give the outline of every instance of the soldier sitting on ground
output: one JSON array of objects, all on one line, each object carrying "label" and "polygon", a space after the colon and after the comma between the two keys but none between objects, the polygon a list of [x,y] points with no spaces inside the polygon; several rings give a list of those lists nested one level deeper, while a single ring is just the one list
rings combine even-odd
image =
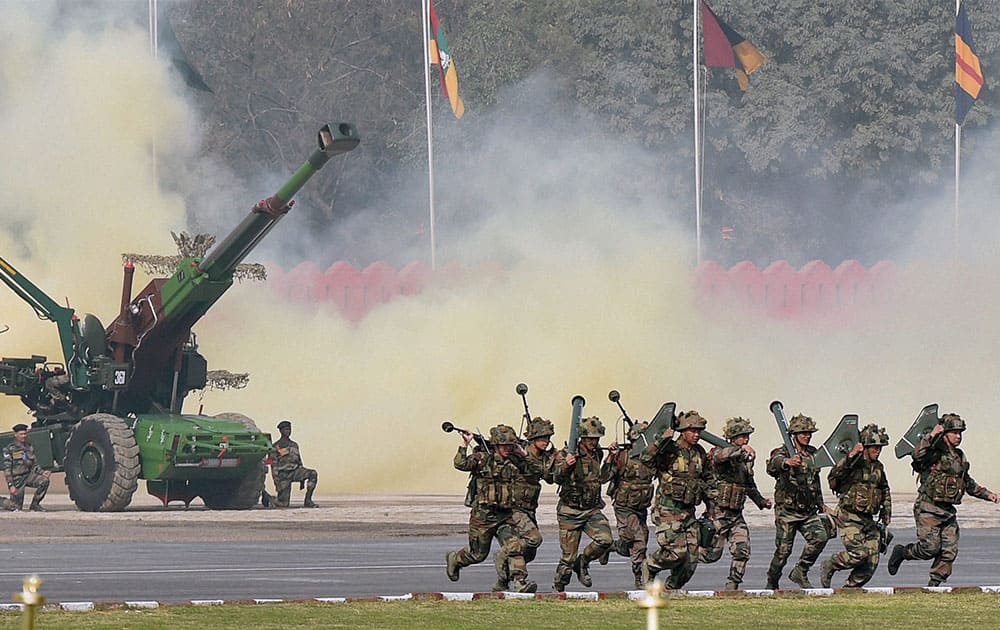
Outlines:
[{"label": "soldier sitting on ground", "polygon": [[13,427],[15,441],[7,445],[3,450],[3,465],[10,495],[6,508],[12,511],[22,511],[26,487],[36,488],[29,510],[33,511],[45,511],[40,504],[46,494],[49,484],[50,471],[43,470],[38,466],[34,448],[27,440],[28,426],[22,423]]},{"label": "soldier sitting on ground", "polygon": [[318,477],[316,470],[307,468],[303,466],[298,444],[291,439],[291,423],[288,419],[280,421],[277,427],[282,437],[273,444],[276,451],[275,460],[272,466],[272,475],[275,487],[276,496],[272,497],[264,490],[262,497],[262,501],[265,506],[284,507],[289,507],[292,483],[296,481],[305,484],[306,492],[303,505],[308,508],[320,507],[312,499],[317,483]]}]

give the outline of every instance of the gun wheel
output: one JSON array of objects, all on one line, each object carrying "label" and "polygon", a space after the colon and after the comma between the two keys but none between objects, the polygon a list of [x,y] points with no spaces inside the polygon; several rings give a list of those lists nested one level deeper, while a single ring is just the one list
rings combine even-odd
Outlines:
[{"label": "gun wheel", "polygon": [[[249,509],[257,505],[265,484],[266,467],[262,464],[253,468],[241,479],[209,481],[204,481],[200,483],[201,490],[200,495],[206,506],[210,509],[223,509],[238,510]],[[250,431],[259,432],[258,428],[252,419],[242,414],[233,412],[216,414],[215,418],[235,421],[244,425]]]},{"label": "gun wheel", "polygon": [[94,414],[85,417],[76,426],[67,441],[64,465],[66,470],[66,481],[71,499],[80,510],[91,512],[119,512],[129,505],[138,485],[139,465],[139,450],[133,433],[124,420],[109,414]]}]

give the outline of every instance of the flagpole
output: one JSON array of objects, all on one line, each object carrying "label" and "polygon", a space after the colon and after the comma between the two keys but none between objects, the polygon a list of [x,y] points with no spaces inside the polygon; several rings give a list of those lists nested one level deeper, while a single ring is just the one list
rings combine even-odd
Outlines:
[{"label": "flagpole", "polygon": [[693,0],[693,19],[692,42],[693,64],[694,104],[694,156],[695,190],[696,250],[696,265],[700,265],[702,256],[701,251],[702,196],[701,154],[700,138],[701,132],[699,96],[700,68],[698,50],[699,11],[701,0]]},{"label": "flagpole", "polygon": [[423,51],[424,61],[425,88],[427,144],[428,166],[429,215],[430,249],[430,262],[431,270],[436,269],[435,214],[433,156],[432,111],[430,85],[429,32],[429,0],[422,0]]},{"label": "flagpole", "polygon": [[[959,242],[959,218],[960,196],[960,161],[961,139],[961,126],[956,119],[955,130],[955,188],[954,207],[953,230],[953,235],[955,251],[958,252]],[[956,17],[959,13],[961,0],[956,0]]]}]

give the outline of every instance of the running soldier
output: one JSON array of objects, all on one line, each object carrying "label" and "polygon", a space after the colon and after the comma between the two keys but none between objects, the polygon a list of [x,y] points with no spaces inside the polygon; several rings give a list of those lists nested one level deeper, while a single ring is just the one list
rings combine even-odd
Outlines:
[{"label": "running soldier", "polygon": [[[634,585],[638,590],[644,587],[643,572],[642,568],[645,561],[649,535],[647,521],[649,508],[652,502],[655,471],[640,461],[639,454],[632,455],[628,443],[621,449],[616,442],[609,447],[610,456],[602,466],[602,477],[609,477],[607,493],[612,499],[619,537],[610,548],[620,555],[630,558],[634,577]],[[634,425],[628,432],[628,439],[633,443],[642,439],[642,434],[649,427],[646,421]],[[606,564],[607,553],[599,560]]]},{"label": "running soldier", "polygon": [[796,452],[790,454],[784,446],[772,450],[767,465],[767,473],[776,479],[774,500],[776,505],[775,522],[776,527],[775,542],[776,548],[767,573],[767,589],[778,589],[780,576],[792,551],[795,533],[800,532],[806,542],[798,562],[787,577],[802,588],[812,588],[807,574],[822,552],[831,534],[826,523],[820,514],[826,511],[823,500],[819,468],[812,465],[812,457],[817,449],[810,445],[812,434],[818,431],[812,418],[799,414],[791,419],[788,429]]},{"label": "running soldier", "polygon": [[506,553],[511,586],[515,592],[536,592],[537,584],[528,578],[526,563],[523,555],[524,545],[512,520],[514,504],[514,480],[520,477],[540,473],[536,463],[526,457],[526,453],[519,443],[515,429],[501,424],[491,429],[486,451],[478,449],[468,454],[468,445],[473,439],[473,433],[461,432],[463,442],[454,459],[454,467],[458,470],[473,473],[475,481],[475,502],[470,514],[467,547],[446,553],[446,572],[451,581],[459,581],[461,568],[482,562],[488,557],[493,538],[497,538]]},{"label": "running soldier", "polygon": [[699,552],[699,562],[709,564],[720,560],[727,540],[732,559],[726,589],[738,590],[745,574],[751,551],[749,530],[743,515],[745,501],[748,497],[760,510],[773,508],[772,501],[762,496],[754,480],[753,467],[756,452],[749,444],[750,436],[755,430],[748,420],[738,416],[725,421],[724,436],[733,446],[713,447],[708,454],[708,461],[716,481],[716,490],[713,498],[708,501],[705,516],[712,521],[717,533],[714,545],[710,548],[701,548]]},{"label": "running soldier", "polygon": [[272,497],[265,492],[263,494],[263,502],[277,507],[289,507],[291,495],[291,487],[293,482],[305,483],[306,491],[303,504],[305,508],[314,508],[319,507],[312,499],[318,480],[318,475],[316,470],[304,467],[300,453],[299,446],[296,442],[290,439],[292,429],[291,422],[283,419],[277,426],[281,436],[274,444],[276,451],[275,461],[272,465],[272,476],[275,487],[276,496]]},{"label": "running soldier", "polygon": [[[891,494],[883,465],[879,460],[882,448],[890,442],[885,430],[874,424],[869,424],[860,431],[860,440],[845,457],[832,468],[828,476],[829,486],[840,497],[838,505],[832,515],[840,531],[844,548],[821,564],[821,580],[823,588],[829,588],[834,573],[839,570],[852,569],[844,587],[857,588],[864,586],[874,575],[879,561],[883,529],[891,522]],[[881,528],[874,521],[875,514],[879,516]]]},{"label": "running soldier", "polygon": [[661,571],[669,569],[671,573],[666,583],[667,588],[678,589],[684,586],[694,574],[697,565],[700,530],[694,510],[714,484],[704,448],[697,443],[708,422],[696,411],[688,411],[678,417],[677,423],[680,439],[673,441],[675,430],[668,429],[643,451],[639,461],[657,472],[659,479],[652,519],[656,526],[656,538],[659,548],[649,556],[643,566],[647,573],[642,582],[649,582]]},{"label": "running soldier", "polygon": [[966,426],[960,415],[951,413],[944,415],[928,434],[921,438],[912,454],[912,466],[919,476],[918,494],[913,510],[916,526],[916,542],[906,545],[895,545],[888,563],[889,574],[894,576],[903,560],[922,560],[933,559],[929,574],[929,586],[939,586],[948,579],[958,552],[959,528],[955,506],[960,504],[965,494],[996,503],[1000,501],[1000,496],[977,483],[969,474],[970,465],[963,451],[959,448]]},{"label": "running soldier", "polygon": [[[559,486],[559,501],[557,507],[557,516],[560,532],[561,557],[557,566],[553,586],[555,592],[563,592],[570,581],[571,572],[575,572],[580,583],[587,588],[593,585],[588,569],[590,562],[601,557],[610,547],[613,541],[609,523],[602,510],[605,505],[601,497],[601,487],[608,479],[602,475],[601,467],[602,451],[599,446],[599,438],[605,435],[605,428],[596,416],[579,421],[577,454],[573,454],[564,449],[557,453],[554,465],[554,480]],[[583,532],[593,540],[578,556],[577,553]]]},{"label": "running soldier", "polygon": [[25,489],[29,487],[36,489],[28,510],[42,512],[47,511],[40,505],[49,487],[51,471],[43,470],[38,466],[34,447],[27,442],[28,426],[20,422],[12,428],[15,440],[3,448],[3,463],[10,497],[5,507],[12,511],[22,511],[25,494]]},{"label": "running soldier", "polygon": [[[513,530],[512,534],[520,538],[523,544],[523,554],[525,565],[533,560],[542,541],[542,536],[538,528],[536,515],[542,480],[550,484],[554,483],[553,468],[555,457],[555,450],[550,444],[554,429],[552,422],[537,416],[527,424],[524,435],[528,443],[525,457],[533,462],[534,466],[526,472],[519,475],[513,480],[513,507],[510,524],[502,525],[500,529],[509,528]],[[492,591],[508,591],[510,586],[510,573],[508,553],[505,547],[501,547],[494,555],[498,579]],[[511,534],[502,532],[503,538]]]}]

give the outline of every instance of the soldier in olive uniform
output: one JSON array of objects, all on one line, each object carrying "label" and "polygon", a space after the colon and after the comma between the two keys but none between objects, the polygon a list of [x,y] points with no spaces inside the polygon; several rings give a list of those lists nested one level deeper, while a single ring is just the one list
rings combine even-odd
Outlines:
[{"label": "soldier in olive uniform", "polygon": [[272,475],[275,487],[276,496],[272,497],[265,492],[263,494],[263,501],[265,505],[270,504],[276,507],[288,507],[290,503],[291,491],[291,486],[294,481],[305,482],[306,490],[303,505],[308,508],[314,508],[319,506],[311,500],[318,481],[318,475],[316,470],[304,467],[302,461],[298,444],[290,439],[291,433],[291,422],[283,419],[277,426],[282,438],[273,443],[276,450],[276,459],[272,466]]},{"label": "soldier in olive uniform", "polygon": [[708,501],[705,516],[713,522],[717,532],[713,547],[699,549],[699,563],[713,563],[721,559],[727,540],[732,560],[726,590],[738,590],[743,579],[751,552],[749,530],[743,515],[745,501],[748,497],[759,509],[770,509],[773,504],[760,493],[754,480],[753,469],[755,451],[749,444],[750,436],[755,430],[748,420],[738,417],[727,419],[724,429],[724,436],[733,446],[713,447],[708,454],[708,461],[716,481],[716,490],[713,498]]},{"label": "soldier in olive uniform", "polygon": [[656,526],[656,538],[659,548],[648,556],[643,566],[647,574],[643,581],[647,582],[663,570],[670,570],[670,576],[666,583],[667,588],[678,589],[684,586],[694,574],[697,565],[700,531],[694,510],[714,484],[704,448],[698,442],[708,422],[696,411],[687,411],[677,418],[677,429],[681,434],[677,442],[673,439],[675,431],[669,428],[642,452],[640,461],[657,472],[659,479],[652,519]]},{"label": "soldier in olive uniform", "polygon": [[959,445],[966,427],[964,420],[958,414],[945,414],[929,433],[921,438],[912,454],[912,467],[919,475],[918,495],[913,509],[916,526],[917,542],[906,545],[895,545],[888,564],[888,572],[894,576],[903,560],[933,560],[930,571],[929,586],[938,586],[949,578],[958,551],[959,531],[955,506],[960,504],[965,494],[996,503],[1000,501],[1000,496],[977,483],[969,474],[970,465]]},{"label": "soldier in olive uniform", "polygon": [[[649,508],[652,502],[655,471],[640,461],[639,454],[632,455],[630,448],[619,448],[616,442],[609,447],[610,456],[602,466],[602,477],[610,477],[607,493],[612,499],[619,537],[612,545],[612,551],[631,559],[635,588],[644,588],[642,567],[645,561],[649,535],[647,521]],[[643,422],[633,425],[627,436],[632,443],[642,439],[642,434],[648,427],[648,423]],[[603,555],[600,562],[606,562]]]},{"label": "soldier in olive uniform", "polygon": [[812,418],[799,414],[791,419],[788,430],[793,442],[795,453],[789,453],[783,445],[771,452],[767,465],[767,473],[775,479],[776,528],[775,541],[776,548],[767,573],[767,588],[777,590],[781,574],[792,551],[795,533],[800,532],[806,542],[799,560],[788,577],[802,588],[813,588],[806,575],[822,552],[831,534],[825,520],[819,515],[826,511],[823,500],[819,469],[811,462],[817,448],[810,446],[812,434],[818,431]]},{"label": "soldier in olive uniform", "polygon": [[[505,524],[501,528],[511,528],[516,536],[522,540],[524,562],[528,563],[533,560],[542,541],[542,536],[538,528],[536,515],[542,480],[549,484],[553,484],[553,466],[555,458],[555,450],[550,444],[554,429],[552,422],[537,416],[529,422],[525,432],[525,437],[527,441],[526,458],[534,461],[535,466],[515,478],[513,482],[513,508],[509,526]],[[492,591],[509,591],[510,572],[508,554],[505,547],[501,546],[494,556],[498,579]],[[505,537],[510,534],[503,532]]]},{"label": "soldier in olive uniform", "polygon": [[831,470],[828,476],[830,489],[840,496],[838,506],[832,515],[840,531],[844,549],[821,564],[821,581],[824,588],[829,588],[834,573],[839,570],[852,569],[844,587],[860,587],[866,584],[875,573],[879,561],[882,532],[873,518],[878,514],[884,528],[891,522],[891,495],[884,468],[879,458],[883,446],[888,445],[889,439],[885,431],[874,424],[869,424],[860,431],[860,443],[855,445],[845,458],[839,461]]},{"label": "soldier in olive uniform", "polygon": [[[592,579],[588,569],[590,562],[601,557],[610,547],[613,541],[609,523],[602,510],[604,503],[601,497],[601,487],[608,479],[602,475],[601,467],[602,451],[599,446],[599,438],[605,434],[605,428],[596,416],[579,421],[577,453],[573,454],[564,449],[557,453],[554,465],[554,480],[559,486],[559,501],[557,507],[557,516],[560,532],[561,557],[557,566],[553,585],[554,591],[563,592],[570,579],[571,573],[575,572],[581,584],[587,587],[592,586]],[[578,556],[577,553],[583,532],[593,540]]]},{"label": "soldier in olive uniform", "polygon": [[3,450],[3,463],[10,496],[6,505],[7,509],[14,511],[22,511],[25,494],[25,488],[30,487],[36,489],[29,509],[33,511],[45,511],[41,504],[49,486],[50,471],[43,470],[38,466],[34,448],[27,440],[28,427],[24,424],[18,424],[13,427],[14,441],[6,446]]},{"label": "soldier in olive uniform", "polygon": [[538,464],[526,457],[526,453],[519,443],[516,432],[512,427],[500,424],[491,429],[489,448],[468,453],[468,446],[474,436],[470,433],[462,431],[463,444],[458,450],[453,463],[457,470],[473,473],[475,481],[475,502],[470,515],[468,534],[469,544],[463,549],[446,553],[446,571],[450,581],[459,581],[461,568],[482,562],[488,557],[492,539],[497,538],[505,551],[512,589],[518,592],[535,592],[538,586],[528,578],[523,541],[517,534],[512,520],[514,507],[514,480],[525,475],[538,474]]}]

